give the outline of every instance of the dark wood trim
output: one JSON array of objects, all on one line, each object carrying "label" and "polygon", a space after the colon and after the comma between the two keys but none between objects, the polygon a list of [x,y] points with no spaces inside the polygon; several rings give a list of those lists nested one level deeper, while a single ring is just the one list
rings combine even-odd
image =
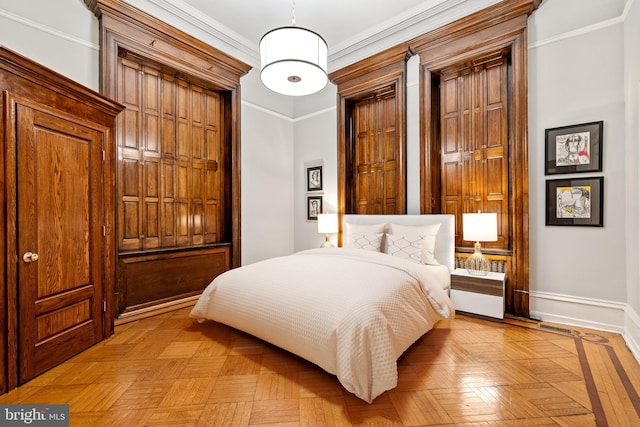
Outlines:
[{"label": "dark wood trim", "polygon": [[[449,64],[462,61],[463,59],[478,56],[473,50],[487,51],[486,46],[496,43],[501,44],[500,40],[512,33],[519,33],[522,28],[526,28],[526,21],[529,15],[537,9],[542,0],[505,0],[495,5],[487,8],[417,37],[407,43],[411,50],[421,56],[421,64],[430,63],[429,69],[440,69],[445,65],[437,65],[441,62]],[[518,22],[520,23],[507,32],[502,24]]]},{"label": "dark wood trim", "polygon": [[[406,182],[406,62],[411,55],[406,46],[398,46],[332,73],[329,77],[332,82],[337,85],[338,142],[338,204],[339,226],[338,241],[342,245],[342,215],[352,212],[353,206],[348,206],[349,195],[353,190],[351,159],[353,135],[350,135],[350,127],[348,121],[351,115],[350,104],[355,101],[366,97],[387,86],[394,85],[396,92],[396,127],[398,131],[398,138],[402,146],[400,152],[400,182]],[[406,207],[406,187],[399,192],[399,205]]]},{"label": "dark wood trim", "polygon": [[574,340],[579,361],[591,405],[597,427],[603,427],[608,426],[608,424],[602,404],[591,370],[582,339],[579,337],[575,337]]},{"label": "dark wood trim", "polygon": [[341,93],[345,91],[354,92],[364,92],[363,88],[359,88],[359,86],[368,87],[372,79],[376,78],[376,72],[389,66],[396,66],[400,63],[405,62],[412,56],[406,45],[401,45],[391,48],[329,74],[329,78],[331,82],[338,86],[338,92]]},{"label": "dark wood trim", "polygon": [[[240,135],[241,129],[241,117],[239,113],[241,106],[241,89],[239,86],[230,93],[230,103],[225,103],[230,107],[225,113],[225,118],[231,116],[231,121],[225,119],[225,125],[229,125],[230,128],[226,135],[230,135],[231,139],[232,155],[231,164],[232,176],[231,189],[230,194],[226,196],[231,198],[230,202],[233,207],[232,228],[232,242],[231,267],[233,268],[241,266],[241,162],[241,139]],[[237,110],[237,114],[232,113]]]},{"label": "dark wood trim", "polygon": [[421,169],[420,173],[421,213],[438,213],[440,208],[439,195],[439,168],[437,160],[439,153],[439,131],[438,126],[439,108],[438,91],[434,89],[439,72],[445,68],[467,63],[473,65],[473,61],[499,51],[508,51],[511,59],[510,91],[509,164],[514,166],[509,170],[510,190],[510,231],[513,257],[512,268],[509,274],[505,303],[508,312],[524,317],[529,317],[529,253],[528,202],[527,113],[527,55],[526,36],[528,16],[539,6],[541,0],[519,0],[502,2],[416,38],[408,43],[412,51],[420,55],[420,113],[421,121],[420,136],[421,140],[420,151]]},{"label": "dark wood trim", "polygon": [[[231,90],[239,86],[239,79],[250,70],[250,66],[173,27],[162,21],[143,12],[121,0],[84,0],[86,5],[101,21],[101,48],[108,42],[102,37],[109,36],[136,53],[166,65],[172,68],[203,79],[222,89]],[[109,54],[102,52],[103,61],[109,58]]]},{"label": "dark wood trim", "polygon": [[615,349],[612,347],[607,345],[605,347],[608,353],[610,359],[620,379],[632,405],[638,417],[640,417],[640,397],[634,387],[634,385],[617,355]]}]

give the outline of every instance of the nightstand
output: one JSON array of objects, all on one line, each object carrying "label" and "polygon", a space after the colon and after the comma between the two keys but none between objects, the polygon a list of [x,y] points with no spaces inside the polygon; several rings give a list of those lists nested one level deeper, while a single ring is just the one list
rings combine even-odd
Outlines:
[{"label": "nightstand", "polygon": [[451,275],[451,283],[450,296],[456,311],[471,313],[501,319],[503,319],[504,315],[505,273],[489,272],[486,276],[470,275],[465,268],[456,268]]}]

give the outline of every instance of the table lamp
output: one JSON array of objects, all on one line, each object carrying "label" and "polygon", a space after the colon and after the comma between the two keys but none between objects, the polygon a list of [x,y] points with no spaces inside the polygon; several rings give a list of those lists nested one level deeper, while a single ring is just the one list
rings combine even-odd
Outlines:
[{"label": "table lamp", "polygon": [[480,242],[497,241],[497,213],[481,213],[479,210],[478,213],[463,213],[463,240],[471,241],[475,241],[474,252],[465,262],[465,266],[469,274],[474,275],[487,275],[491,269],[489,261],[482,255]]},{"label": "table lamp", "polygon": [[329,234],[338,233],[338,215],[335,213],[322,213],[317,216],[318,233],[325,234],[325,242],[321,246],[322,248],[329,247],[334,247],[330,240]]}]

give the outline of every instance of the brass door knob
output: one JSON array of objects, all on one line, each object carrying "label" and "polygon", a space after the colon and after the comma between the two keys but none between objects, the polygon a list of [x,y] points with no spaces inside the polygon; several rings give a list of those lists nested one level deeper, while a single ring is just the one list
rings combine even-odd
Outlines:
[{"label": "brass door knob", "polygon": [[32,262],[36,262],[39,258],[38,254],[37,253],[27,252],[23,255],[23,261],[28,263]]}]

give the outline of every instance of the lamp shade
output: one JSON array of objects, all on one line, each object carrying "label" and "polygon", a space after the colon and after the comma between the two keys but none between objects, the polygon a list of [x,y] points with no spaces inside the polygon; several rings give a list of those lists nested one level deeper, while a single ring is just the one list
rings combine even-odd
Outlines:
[{"label": "lamp shade", "polygon": [[260,41],[261,67],[261,80],[265,86],[274,91],[285,95],[298,96],[312,94],[324,88],[328,82],[327,71],[327,59],[328,49],[325,40],[315,32],[295,26],[276,28],[266,33]]},{"label": "lamp shade", "polygon": [[463,213],[463,240],[480,242],[497,241],[497,213],[479,213]]},{"label": "lamp shade", "polygon": [[325,234],[332,234],[338,232],[338,215],[335,213],[324,213],[322,214],[318,214],[317,219],[318,233]]}]

